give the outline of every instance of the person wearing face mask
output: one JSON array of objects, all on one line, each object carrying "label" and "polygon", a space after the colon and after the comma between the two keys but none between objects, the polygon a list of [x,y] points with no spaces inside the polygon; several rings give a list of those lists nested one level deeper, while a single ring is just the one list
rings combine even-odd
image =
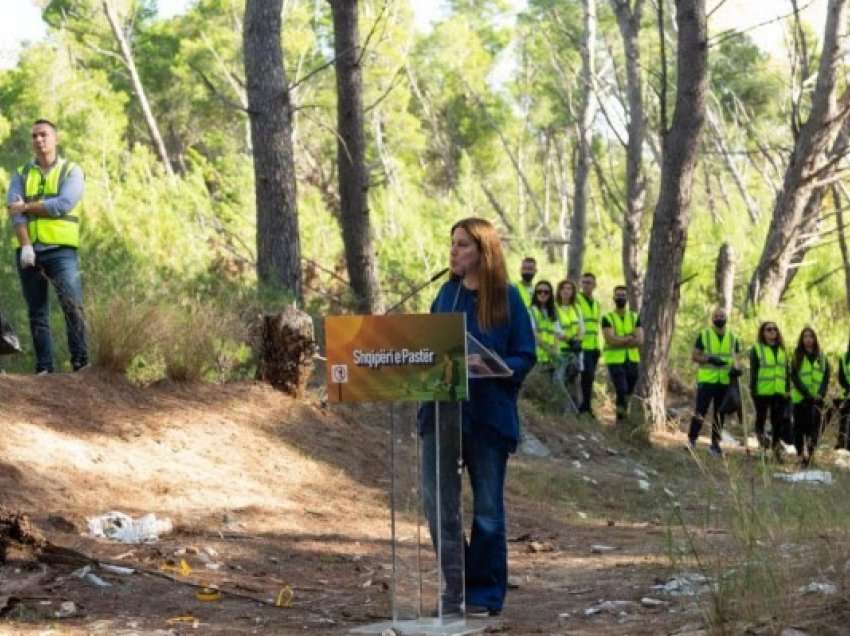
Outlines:
[{"label": "person wearing face mask", "polygon": [[634,390],[638,378],[639,348],[643,342],[643,331],[640,325],[640,319],[637,313],[628,309],[627,287],[619,285],[614,288],[613,298],[616,309],[604,315],[601,322],[605,343],[603,357],[616,393],[616,419],[618,423],[624,421],[627,415],[629,400]]},{"label": "person wearing face mask", "polygon": [[816,333],[812,328],[807,326],[801,332],[791,363],[791,371],[793,414],[794,444],[803,467],[809,466],[818,443],[822,416],[825,405],[825,398],[829,382],[830,369],[826,357],[821,351]]},{"label": "person wearing face mask", "polygon": [[[419,429],[422,440],[422,468],[423,502],[432,538],[436,537],[439,516],[448,537],[460,536],[463,530],[458,512],[461,501],[462,471],[458,470],[457,458],[459,453],[470,480],[473,502],[471,532],[465,542],[464,573],[448,569],[444,571],[446,587],[442,592],[444,615],[460,611],[464,588],[467,614],[500,614],[507,590],[507,549],[504,488],[508,456],[516,450],[519,436],[518,396],[522,383],[536,361],[534,336],[529,313],[516,287],[509,284],[501,244],[496,229],[485,219],[469,218],[456,222],[451,231],[450,280],[441,287],[431,307],[431,313],[465,313],[468,332],[501,358],[512,371],[511,377],[469,378],[469,396],[467,402],[440,402],[440,427],[456,426],[460,415],[462,429],[461,449],[445,447],[455,438],[449,434],[440,437],[441,486],[439,515],[437,501],[435,464],[437,456],[434,403],[425,403],[419,410]],[[480,358],[470,354],[466,362],[471,369],[482,364]]]},{"label": "person wearing face mask", "polygon": [[527,256],[522,259],[520,274],[521,274],[521,281],[515,284],[526,307],[531,307],[534,297],[534,279],[537,273],[537,264],[536,259],[530,256]]},{"label": "person wearing face mask", "polygon": [[594,417],[591,404],[594,379],[599,358],[601,354],[599,335],[599,322],[601,311],[599,303],[593,296],[596,284],[596,278],[593,273],[587,272],[581,276],[581,290],[578,294],[576,300],[581,313],[585,331],[582,341],[582,361],[581,384],[582,401],[579,407],[579,413],[585,413],[592,417]]},{"label": "person wearing face mask", "polygon": [[[761,447],[765,449],[772,448],[777,462],[782,460],[782,446],[779,442],[788,435],[784,434],[788,425],[786,414],[791,385],[789,363],[781,333],[775,322],[767,321],[761,323],[757,335],[757,342],[750,351],[750,390],[756,410],[755,431]],[[772,432],[770,440],[765,434],[765,425],[769,413]]]},{"label": "person wearing face mask", "polygon": [[690,448],[694,449],[706,415],[713,404],[713,420],[710,451],[715,455],[722,455],[720,444],[724,416],[719,411],[720,405],[730,385],[732,375],[741,375],[736,362],[741,350],[741,343],[737,336],[727,329],[727,318],[725,310],[718,308],[712,313],[712,326],[701,331],[697,338],[691,359],[698,364],[696,404],[688,435]]}]

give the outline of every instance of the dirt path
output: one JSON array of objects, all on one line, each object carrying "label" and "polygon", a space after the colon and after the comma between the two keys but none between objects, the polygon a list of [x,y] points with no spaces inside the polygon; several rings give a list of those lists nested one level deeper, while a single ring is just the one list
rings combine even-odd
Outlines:
[{"label": "dirt path", "polygon": [[[76,566],[13,561],[0,566],[0,633],[113,634],[201,633],[218,634],[342,634],[354,626],[388,617],[390,580],[385,462],[388,438],[380,410],[327,409],[317,402],[296,403],[260,385],[137,388],[93,373],[85,376],[0,377],[0,419],[5,433],[0,441],[0,504],[28,513],[52,542],[97,558],[156,573],[184,561],[192,569],[176,581],[138,572],[129,576],[93,570],[111,586],[103,589],[71,575]],[[569,422],[526,414],[526,422],[554,451],[552,458],[513,457],[508,479],[511,590],[497,630],[513,634],[667,634],[702,621],[694,600],[660,596],[651,587],[670,574],[666,553],[669,498],[662,493],[652,466],[639,463],[636,455],[597,424]],[[171,517],[177,528],[154,545],[130,546],[85,537],[85,517],[110,510]],[[220,601],[201,602],[191,584],[215,584],[225,591]],[[62,601],[73,601],[76,615],[60,620],[53,618]],[[673,472],[686,455],[670,449],[665,460]],[[685,492],[692,477],[672,478],[664,482]],[[640,600],[651,595],[665,602],[657,608],[643,607]],[[638,471],[649,471],[650,491],[641,491]],[[280,593],[285,606],[290,590],[293,594],[289,607],[274,607]],[[599,543],[616,549],[598,554],[591,551]],[[618,601],[586,616],[603,601]]]}]

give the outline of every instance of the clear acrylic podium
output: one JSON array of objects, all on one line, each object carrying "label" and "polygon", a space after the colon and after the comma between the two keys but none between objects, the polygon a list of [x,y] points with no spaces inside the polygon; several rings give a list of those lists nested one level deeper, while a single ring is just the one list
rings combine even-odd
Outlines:
[{"label": "clear acrylic podium", "polygon": [[[392,620],[352,629],[353,634],[461,636],[483,632],[490,623],[483,619],[470,619],[465,616],[465,551],[462,483],[462,401],[452,400],[450,391],[445,400],[430,402],[422,408],[433,413],[433,428],[427,425],[420,435],[416,408],[410,405],[392,403],[388,405],[392,439],[391,446]],[[467,333],[467,372],[469,378],[506,377],[512,373],[502,360]]]}]

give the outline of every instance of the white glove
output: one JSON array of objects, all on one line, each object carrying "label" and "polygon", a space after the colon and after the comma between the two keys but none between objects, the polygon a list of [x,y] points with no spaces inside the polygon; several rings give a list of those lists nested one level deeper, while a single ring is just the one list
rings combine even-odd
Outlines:
[{"label": "white glove", "polygon": [[27,268],[35,266],[36,256],[34,249],[32,245],[25,245],[21,247],[20,263],[22,268]]}]

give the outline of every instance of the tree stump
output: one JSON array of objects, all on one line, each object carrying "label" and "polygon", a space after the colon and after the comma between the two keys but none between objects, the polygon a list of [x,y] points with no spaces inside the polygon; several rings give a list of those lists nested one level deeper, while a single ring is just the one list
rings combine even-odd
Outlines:
[{"label": "tree stump", "polygon": [[269,383],[275,388],[295,397],[303,396],[307,381],[313,369],[313,358],[316,348],[312,318],[292,305],[280,313],[263,315],[262,322],[260,360],[257,372],[257,379]]}]

